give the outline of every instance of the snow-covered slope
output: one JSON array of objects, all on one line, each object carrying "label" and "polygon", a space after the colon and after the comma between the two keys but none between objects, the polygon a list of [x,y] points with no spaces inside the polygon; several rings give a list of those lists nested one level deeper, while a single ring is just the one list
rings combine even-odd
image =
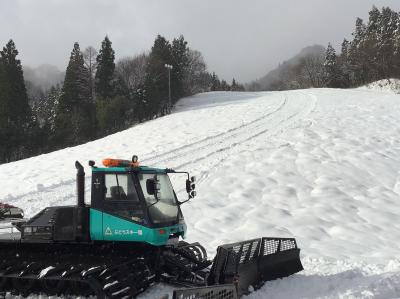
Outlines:
[{"label": "snow-covered slope", "polygon": [[[396,94],[357,90],[318,89],[281,92],[249,93],[218,92],[201,94],[182,100],[173,114],[87,144],[0,166],[0,200],[24,207],[29,217],[47,205],[75,203],[75,160],[86,161],[93,158],[98,163],[105,157],[129,158],[133,154],[138,154],[143,164],[190,171],[198,177],[197,189],[198,197],[182,207],[188,225],[189,241],[200,241],[213,254],[218,244],[262,236],[295,236],[302,250],[301,254],[305,271],[288,278],[266,283],[262,289],[251,294],[247,298],[400,298],[400,224],[398,220],[400,215],[400,96]],[[159,286],[144,294],[141,298],[152,298],[172,288]],[[90,175],[87,176],[87,195]]]}]

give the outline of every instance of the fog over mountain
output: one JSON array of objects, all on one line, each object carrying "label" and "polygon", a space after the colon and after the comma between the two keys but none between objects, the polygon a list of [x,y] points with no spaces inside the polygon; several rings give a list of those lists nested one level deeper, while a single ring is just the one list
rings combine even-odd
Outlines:
[{"label": "fog over mountain", "polygon": [[37,67],[23,66],[24,76],[25,81],[28,94],[30,100],[35,100],[41,97],[52,87],[62,83],[64,79],[65,73],[64,71],[60,71],[55,65],[44,64]]},{"label": "fog over mountain", "polygon": [[42,64],[56,65],[61,71],[65,70],[74,42],[78,41],[83,49],[90,45],[98,49],[106,33],[111,38],[117,59],[127,56],[131,56],[150,50],[156,34],[161,34],[169,40],[183,34],[193,48],[199,50],[203,55],[210,71],[214,71],[223,79],[231,81],[233,77],[241,82],[251,81],[261,77],[274,68],[281,62],[296,54],[304,47],[315,44],[320,44],[326,47],[329,41],[338,49],[344,37],[350,37],[357,16],[366,19],[372,6],[389,6],[395,11],[400,11],[400,0],[306,0],[302,1],[282,0],[217,0],[190,1],[176,0],[165,1],[149,0],[144,1],[132,0],[110,1],[100,0],[40,1],[18,0],[4,0],[1,5],[0,14],[0,45],[3,46],[10,38],[14,39],[23,64],[35,67]]},{"label": "fog over mountain", "polygon": [[47,64],[43,64],[33,68],[28,66],[23,66],[24,74],[25,81],[29,81],[36,85],[40,87],[45,91],[49,89],[53,86],[62,82],[64,78],[65,72],[59,70],[56,66]]},{"label": "fog over mountain", "polygon": [[[301,64],[305,62],[305,60],[310,59],[314,59],[323,62],[326,48],[321,45],[312,45],[304,48],[297,54],[291,58],[281,63],[274,69],[270,71],[264,76],[259,79],[252,82],[246,87],[251,90],[270,90],[291,89],[291,87],[286,84],[282,86],[282,82],[286,82],[288,81],[298,79],[293,77],[297,76],[298,78],[299,74],[294,74],[297,68],[301,67]],[[313,87],[311,86],[299,86],[301,87]],[[298,86],[293,86],[293,88],[297,88]]]}]

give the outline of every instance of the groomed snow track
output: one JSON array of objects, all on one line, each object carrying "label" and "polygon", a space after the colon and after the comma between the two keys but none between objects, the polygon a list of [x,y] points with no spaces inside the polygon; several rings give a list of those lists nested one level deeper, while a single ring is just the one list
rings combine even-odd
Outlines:
[{"label": "groomed snow track", "polygon": [[[45,205],[73,204],[75,192],[74,170],[68,170],[76,159],[101,161],[105,157],[127,158],[136,153],[145,165],[176,168],[183,165],[199,178],[196,188],[199,195],[197,199],[182,207],[189,229],[190,241],[200,241],[213,255],[218,245],[263,235],[295,236],[302,250],[302,260],[305,271],[290,278],[267,283],[260,290],[249,295],[250,299],[271,298],[400,298],[400,262],[398,258],[400,229],[397,219],[400,214],[398,202],[400,191],[400,131],[398,123],[400,116],[399,94],[370,90],[311,89],[296,91],[253,93],[218,92],[201,94],[182,100],[173,114],[141,124],[127,130],[87,144],[0,166],[1,201],[23,207],[28,217],[38,212]],[[172,294],[173,288],[160,284],[139,296],[146,299],[160,298],[166,293]]]}]

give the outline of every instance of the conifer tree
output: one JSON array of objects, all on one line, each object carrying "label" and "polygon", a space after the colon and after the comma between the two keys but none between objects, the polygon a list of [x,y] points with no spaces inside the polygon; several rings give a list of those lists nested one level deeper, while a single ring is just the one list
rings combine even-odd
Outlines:
[{"label": "conifer tree", "polygon": [[101,48],[98,55],[96,59],[97,63],[97,69],[95,77],[95,87],[96,95],[102,99],[108,99],[114,96],[114,91],[115,83],[114,85],[115,57],[115,53],[112,48],[112,44],[107,35],[102,43]]},{"label": "conifer tree", "polygon": [[400,17],[398,13],[398,16],[397,16],[399,20],[397,26],[397,28],[394,35],[394,70],[395,74],[394,76],[400,77]]},{"label": "conifer tree", "polygon": [[15,147],[16,141],[13,140],[14,132],[16,128],[13,125],[10,119],[10,105],[8,95],[11,91],[9,83],[6,72],[5,65],[2,58],[0,56],[0,138],[2,141],[0,144],[0,163],[10,162],[11,151],[13,151]]},{"label": "conifer tree", "polygon": [[171,50],[172,54],[172,61],[173,68],[171,72],[172,73],[171,80],[171,87],[173,103],[180,98],[184,96],[184,79],[185,69],[187,68],[189,61],[189,50],[187,46],[187,42],[182,35],[178,38],[175,38],[172,42]]},{"label": "conifer tree", "polygon": [[33,125],[32,114],[28,102],[28,98],[24,81],[22,68],[20,60],[17,59],[18,51],[15,46],[14,42],[10,40],[0,53],[0,140],[2,140],[0,148],[0,163],[23,158],[25,154],[29,151],[30,144],[29,133]]},{"label": "conifer tree", "polygon": [[349,46],[350,44],[348,40],[346,39],[344,39],[342,43],[341,48],[342,61],[347,62],[349,53]]},{"label": "conifer tree", "polygon": [[341,72],[343,76],[343,87],[350,87],[351,85],[351,79],[352,73],[349,64],[349,49],[350,43],[346,40],[348,39],[344,39],[341,46],[341,54],[338,58],[340,62],[339,65]]},{"label": "conifer tree", "polygon": [[68,145],[77,144],[88,140],[94,136],[94,108],[91,100],[89,76],[88,70],[84,67],[84,60],[78,43],[75,43],[71,54],[69,63],[67,68],[61,97],[57,109],[55,123],[55,138],[54,142],[58,145]]},{"label": "conifer tree", "polygon": [[369,13],[369,20],[366,28],[366,32],[364,40],[361,48],[360,48],[362,56],[363,66],[363,71],[366,76],[365,81],[378,80],[379,76],[379,68],[380,70],[378,55],[378,50],[379,38],[381,27],[381,12],[374,5],[372,9]]},{"label": "conifer tree", "polygon": [[367,80],[366,76],[367,68],[366,54],[364,50],[364,47],[367,29],[362,19],[357,17],[356,23],[355,30],[352,35],[353,35],[353,39],[350,44],[348,51],[348,57],[349,65],[351,69],[353,76],[352,75],[353,81],[353,85],[359,85],[364,84]]},{"label": "conifer tree", "polygon": [[373,6],[373,7],[369,13],[369,19],[367,29],[367,33],[370,37],[375,36],[377,35],[380,28],[381,20],[381,13],[379,9],[375,6]]},{"label": "conifer tree", "polygon": [[326,83],[327,87],[337,88],[342,86],[340,70],[337,63],[337,58],[335,49],[334,49],[330,43],[329,43],[326,51],[325,60],[324,67],[325,65],[326,77]]},{"label": "conifer tree", "polygon": [[390,9],[389,7],[383,7],[380,20],[380,28],[378,33],[377,42],[377,57],[379,69],[379,77],[384,78],[388,78],[394,75],[395,63],[394,59],[395,45],[395,40],[396,30],[398,30],[398,23],[399,21],[398,14]]},{"label": "conifer tree", "polygon": [[212,91],[216,91],[221,90],[221,83],[218,77],[215,73],[216,72],[213,72],[211,78],[211,85],[210,90]]},{"label": "conifer tree", "polygon": [[231,91],[237,91],[238,89],[237,83],[236,82],[234,78],[233,77],[231,87]]},{"label": "conifer tree", "polygon": [[144,101],[147,118],[151,118],[158,115],[165,114],[168,107],[168,73],[165,64],[172,64],[171,44],[163,37],[158,35],[151,50],[147,67],[147,72],[145,80],[145,88],[146,100]]}]

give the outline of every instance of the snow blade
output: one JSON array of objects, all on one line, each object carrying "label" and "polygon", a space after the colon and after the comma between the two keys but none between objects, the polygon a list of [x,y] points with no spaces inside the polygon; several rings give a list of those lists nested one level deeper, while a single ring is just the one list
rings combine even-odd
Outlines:
[{"label": "snow blade", "polygon": [[239,296],[249,292],[249,287],[259,288],[263,282],[288,276],[303,270],[299,255],[300,251],[294,238],[260,238],[241,242],[219,246],[217,250],[217,254],[214,260],[208,280],[208,285],[233,283],[237,285],[237,291]]},{"label": "snow blade", "polygon": [[173,299],[239,299],[236,291],[236,287],[232,284],[227,285],[219,285],[204,287],[189,288],[185,289],[174,290],[173,295]]}]

